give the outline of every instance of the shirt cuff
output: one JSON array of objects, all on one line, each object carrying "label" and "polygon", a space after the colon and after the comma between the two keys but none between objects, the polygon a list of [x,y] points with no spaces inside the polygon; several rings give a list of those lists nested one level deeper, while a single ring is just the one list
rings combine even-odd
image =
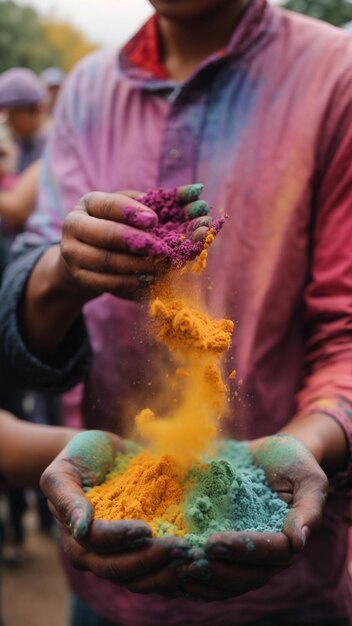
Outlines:
[{"label": "shirt cuff", "polygon": [[21,387],[51,391],[61,393],[73,387],[86,377],[91,365],[91,351],[89,339],[83,315],[78,318],[60,346],[47,361],[43,361],[31,353],[25,343],[21,334],[18,321],[18,310],[27,282],[34,267],[42,255],[51,246],[45,245],[28,250],[10,264],[5,274],[0,299],[0,323],[1,333],[0,338],[3,356],[1,359],[10,379]]}]

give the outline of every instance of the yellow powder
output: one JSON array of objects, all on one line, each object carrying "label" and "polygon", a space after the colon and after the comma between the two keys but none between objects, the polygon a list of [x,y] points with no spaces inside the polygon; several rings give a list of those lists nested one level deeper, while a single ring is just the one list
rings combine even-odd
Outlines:
[{"label": "yellow powder", "polygon": [[[224,413],[224,406],[227,390],[222,378],[220,362],[223,353],[229,349],[234,325],[232,321],[223,319],[214,320],[204,311],[197,308],[187,295],[184,284],[180,290],[181,276],[175,273],[172,277],[158,285],[154,290],[154,298],[150,306],[150,315],[152,322],[152,329],[158,340],[166,345],[176,362],[175,376],[168,379],[168,390],[177,391],[177,402],[171,401],[165,414],[156,416],[151,410],[147,409],[141,412],[136,419],[137,434],[147,442],[150,449],[157,455],[173,455],[184,466],[208,452],[217,436],[218,428],[218,420]],[[178,296],[181,289],[182,297]]]},{"label": "yellow powder", "polygon": [[179,351],[200,350],[206,352],[212,352],[220,354],[229,349],[231,342],[231,336],[234,326],[232,321],[226,320],[212,320],[209,316],[190,305],[185,299],[173,298],[164,296],[164,298],[158,297],[152,303],[150,309],[150,316],[157,322],[156,329],[156,336],[167,345],[172,352]]},{"label": "yellow powder", "polygon": [[207,261],[208,253],[208,249],[213,243],[215,239],[214,231],[210,230],[209,231],[204,242],[204,246],[202,251],[195,261],[192,267],[192,273],[200,273],[205,269]]},{"label": "yellow powder", "polygon": [[94,518],[102,520],[122,520],[139,519],[149,524],[153,530],[153,534],[157,534],[157,524],[159,519],[176,526],[175,534],[181,536],[187,532],[181,509],[182,489],[181,484],[183,473],[176,459],[168,455],[157,457],[148,452],[144,451],[131,460],[123,474],[117,474],[106,482],[90,490],[87,495],[94,508]]},{"label": "yellow powder", "polygon": [[[234,326],[232,321],[223,319],[214,320],[204,311],[195,306],[193,293],[188,296],[183,280],[190,278],[182,271],[173,274],[154,288],[154,297],[150,307],[151,328],[157,339],[165,344],[175,361],[175,375],[167,378],[166,396],[170,403],[164,414],[157,416],[148,408],[140,412],[135,421],[138,436],[146,441],[150,451],[144,451],[132,459],[123,474],[117,474],[105,483],[92,489],[88,494],[95,511],[95,518],[107,520],[137,519],[147,522],[151,527],[154,535],[158,533],[160,522],[172,525],[172,533],[181,536],[187,532],[181,509],[182,493],[182,481],[189,465],[206,453],[210,453],[218,432],[218,420],[224,413],[224,403],[227,391],[221,372],[221,357],[229,349]],[[211,231],[206,239],[203,251],[192,267],[193,272],[201,272],[206,264],[208,249],[215,237]]]}]

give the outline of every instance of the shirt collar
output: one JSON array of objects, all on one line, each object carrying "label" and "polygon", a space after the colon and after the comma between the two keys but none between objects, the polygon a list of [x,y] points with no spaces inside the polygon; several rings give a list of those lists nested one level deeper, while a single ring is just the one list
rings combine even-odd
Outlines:
[{"label": "shirt collar", "polygon": [[[157,18],[155,13],[150,19],[124,47],[119,55],[119,67],[123,74],[128,78],[144,85],[156,88],[174,86],[176,82],[171,79],[162,63],[160,52],[160,47]],[[224,58],[233,57],[231,58],[242,57],[255,48],[258,43],[268,31],[272,10],[267,0],[250,0],[241,20],[236,26],[228,46],[205,59],[197,69],[195,74],[212,64],[216,64]]]}]

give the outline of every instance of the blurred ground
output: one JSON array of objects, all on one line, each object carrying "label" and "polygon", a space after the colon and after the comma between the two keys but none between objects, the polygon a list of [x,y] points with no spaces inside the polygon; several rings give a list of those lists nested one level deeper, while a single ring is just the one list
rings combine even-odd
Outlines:
[{"label": "blurred ground", "polygon": [[31,558],[22,564],[15,566],[5,565],[2,570],[2,606],[4,626],[68,626],[68,593],[64,577],[58,559],[56,542],[54,538],[38,532],[35,512],[29,511],[26,515],[26,524],[28,531],[28,539],[26,546]]}]

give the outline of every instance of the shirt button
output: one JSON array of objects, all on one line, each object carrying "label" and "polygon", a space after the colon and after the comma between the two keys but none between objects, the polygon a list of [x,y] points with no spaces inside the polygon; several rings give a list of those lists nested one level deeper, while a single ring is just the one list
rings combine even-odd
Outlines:
[{"label": "shirt button", "polygon": [[170,158],[172,158],[174,160],[178,160],[180,157],[180,151],[178,149],[174,148],[175,149],[171,149],[169,153]]}]

